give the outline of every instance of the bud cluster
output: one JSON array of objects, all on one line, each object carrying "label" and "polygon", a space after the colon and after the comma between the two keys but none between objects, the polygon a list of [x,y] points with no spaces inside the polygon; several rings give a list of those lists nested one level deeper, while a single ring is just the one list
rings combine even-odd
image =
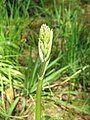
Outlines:
[{"label": "bud cluster", "polygon": [[40,29],[39,40],[39,55],[41,62],[47,61],[49,58],[51,51],[52,41],[53,37],[53,33],[52,28],[50,31],[50,28],[45,24],[43,24]]}]

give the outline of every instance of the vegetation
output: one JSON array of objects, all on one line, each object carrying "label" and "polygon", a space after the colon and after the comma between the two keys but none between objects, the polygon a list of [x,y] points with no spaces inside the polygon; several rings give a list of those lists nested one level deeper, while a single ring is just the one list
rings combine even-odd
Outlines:
[{"label": "vegetation", "polygon": [[[1,12],[0,19],[0,99],[0,120],[35,120],[35,111],[37,111],[36,114],[38,114],[38,110],[42,109],[41,116],[36,117],[37,120],[41,117],[42,120],[79,120],[90,119],[90,58],[90,39],[89,30],[90,24],[87,15],[88,13],[87,6],[90,6],[89,2],[83,3],[79,0],[27,0],[0,0],[0,14]],[[46,24],[53,30],[52,51],[49,46],[50,52],[44,45],[45,49],[42,47],[38,49],[38,44],[40,40],[39,32],[42,24]],[[42,90],[37,88],[40,84],[38,84],[41,74],[43,80],[41,84]],[[42,91],[42,94],[39,94],[38,90]],[[42,101],[37,101],[42,98]],[[40,55],[41,51],[43,53]],[[47,40],[47,44],[49,44]]]}]

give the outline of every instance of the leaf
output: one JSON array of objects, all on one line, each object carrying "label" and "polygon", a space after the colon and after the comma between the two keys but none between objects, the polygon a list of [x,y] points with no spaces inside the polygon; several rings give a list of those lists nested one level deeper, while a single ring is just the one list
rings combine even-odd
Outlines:
[{"label": "leaf", "polygon": [[8,115],[11,116],[19,100],[19,97],[17,97],[13,103],[12,102],[11,106],[8,111]]},{"label": "leaf", "polygon": [[53,73],[47,77],[43,80],[45,85],[46,82],[49,82],[59,78],[61,75],[61,73],[68,69],[69,66],[66,66],[62,68]]}]

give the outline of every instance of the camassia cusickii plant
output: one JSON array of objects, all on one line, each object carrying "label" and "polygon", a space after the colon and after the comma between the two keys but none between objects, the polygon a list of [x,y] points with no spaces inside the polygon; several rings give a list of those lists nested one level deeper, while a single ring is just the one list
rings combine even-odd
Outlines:
[{"label": "camassia cusickii plant", "polygon": [[38,74],[38,81],[36,95],[36,117],[35,115],[36,119],[37,120],[41,120],[41,101],[42,87],[43,79],[48,65],[50,58],[51,49],[52,45],[53,34],[53,30],[49,28],[46,24],[43,24],[40,29],[39,38],[38,46],[39,52],[40,64],[41,62],[40,70]]}]

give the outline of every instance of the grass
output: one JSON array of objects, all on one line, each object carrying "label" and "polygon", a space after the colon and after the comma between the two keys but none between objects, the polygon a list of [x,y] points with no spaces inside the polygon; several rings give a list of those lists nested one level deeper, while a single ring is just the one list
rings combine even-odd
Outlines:
[{"label": "grass", "polygon": [[38,75],[41,64],[39,58],[38,51],[39,31],[42,24],[47,24],[51,28],[53,28],[53,41],[51,54],[49,63],[47,67],[46,72],[43,79],[42,90],[42,119],[49,120],[68,120],[89,119],[90,115],[90,99],[89,95],[90,89],[90,81],[89,79],[90,75],[89,70],[90,72],[90,62],[89,58],[90,54],[90,42],[89,27],[84,17],[85,8],[82,6],[80,1],[76,0],[61,0],[63,1],[55,0],[52,1],[48,0],[40,0],[39,3],[30,0],[26,1],[21,0],[21,1],[17,0],[17,2],[11,1],[6,1],[0,0],[0,14],[1,12],[0,19],[0,99],[0,119],[3,120],[34,120],[36,91],[38,82]]}]

